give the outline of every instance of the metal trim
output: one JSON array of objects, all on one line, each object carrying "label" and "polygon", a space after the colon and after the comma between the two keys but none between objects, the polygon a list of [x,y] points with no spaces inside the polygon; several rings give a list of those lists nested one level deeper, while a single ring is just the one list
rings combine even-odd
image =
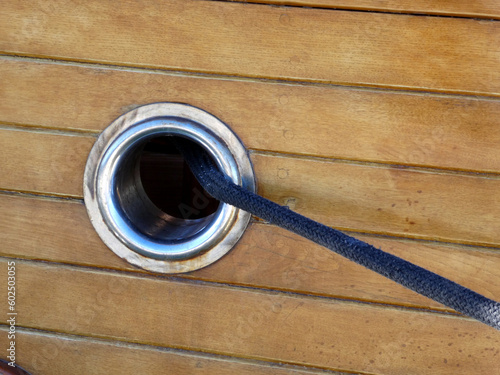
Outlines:
[{"label": "metal trim", "polygon": [[151,271],[165,273],[179,273],[192,271],[206,266],[221,258],[235,245],[248,225],[251,214],[221,202],[217,211],[207,218],[194,220],[185,220],[171,217],[154,206],[145,193],[134,169],[142,147],[149,139],[160,136],[181,136],[197,142],[208,151],[220,169],[236,183],[255,193],[256,185],[252,165],[245,147],[236,135],[228,126],[211,114],[193,106],[176,103],[156,103],[139,107],[119,117],[100,134],[89,155],[84,173],[84,200],[91,222],[104,243],[119,256],[135,266]]}]

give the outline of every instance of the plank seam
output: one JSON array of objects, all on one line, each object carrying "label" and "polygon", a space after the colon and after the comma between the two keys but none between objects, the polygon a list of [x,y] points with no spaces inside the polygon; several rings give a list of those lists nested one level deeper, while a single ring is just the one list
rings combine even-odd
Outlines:
[{"label": "plank seam", "polygon": [[[308,154],[299,154],[277,151],[254,148],[248,148],[249,154],[254,155],[282,158],[297,159],[305,161],[334,163],[373,167],[378,168],[403,169],[408,171],[444,175],[454,175],[495,180],[500,179],[500,172],[491,172],[476,170],[440,167],[436,166],[398,163],[375,160],[352,159],[335,157],[327,157]],[[52,127],[48,127],[41,125],[31,125],[9,122],[0,122],[0,130],[15,131],[24,131],[33,133],[48,134],[62,136],[91,137],[96,139],[101,132],[96,132],[84,131],[77,129],[71,129]],[[3,190],[9,191],[8,188]]]},{"label": "plank seam", "polygon": [[29,124],[12,122],[0,121],[0,129],[3,129],[11,131],[25,131],[35,133],[51,134],[55,135],[70,136],[83,136],[92,137],[97,139],[98,135],[102,132],[96,131],[85,130],[73,128],[62,128],[50,126],[36,125],[38,124],[33,125]]},{"label": "plank seam", "polygon": [[369,160],[326,157],[307,154],[297,154],[251,148],[249,150],[251,154],[269,157],[296,159],[307,161],[334,163],[354,165],[374,167],[374,168],[408,170],[408,171],[444,175],[457,175],[465,177],[469,177],[489,179],[495,180],[500,179],[500,172],[491,172],[452,168],[428,166],[423,166],[408,164]]},{"label": "plank seam", "polygon": [[[387,239],[397,241],[402,241],[410,243],[415,242],[422,243],[428,245],[434,245],[450,247],[451,246],[458,246],[468,251],[476,251],[494,254],[500,252],[500,246],[488,246],[477,244],[435,240],[435,239],[413,237],[407,236],[401,236],[396,234],[377,232],[372,232],[355,230],[348,228],[341,229],[338,227],[333,227],[354,236],[369,236],[375,238]],[[51,195],[40,193],[36,193],[13,190],[8,190],[0,189],[0,196],[14,196],[14,197],[54,201],[59,203],[64,202],[76,203],[84,205],[84,200],[68,196],[56,195]],[[252,216],[252,223],[271,227],[274,226],[259,218]]]},{"label": "plank seam", "polygon": [[63,201],[68,202],[73,202],[77,203],[84,204],[83,198],[74,196],[54,193],[49,193],[29,191],[0,188],[0,196],[4,195],[5,196],[11,196],[32,198],[44,200],[51,200],[60,202]]},{"label": "plank seam", "polygon": [[[329,227],[354,235],[367,235],[375,237],[399,240],[404,240],[412,242],[421,242],[429,244],[445,245],[454,246],[458,245],[467,248],[478,249],[475,251],[486,251],[492,253],[500,251],[500,244],[489,244],[471,241],[467,242],[457,240],[456,242],[449,238],[440,238],[414,234],[414,235],[409,234],[405,236],[401,236],[396,233],[387,232],[362,230],[347,227],[333,226]],[[57,202],[72,202],[81,204],[85,204],[83,197],[72,196],[53,193],[48,193],[0,188],[0,196],[8,196],[23,197],[32,199],[49,200]],[[252,216],[252,222],[268,225],[270,224],[259,218]]]},{"label": "plank seam", "polygon": [[249,82],[272,83],[285,85],[302,86],[313,86],[337,88],[343,89],[364,90],[375,92],[385,92],[404,93],[420,95],[434,95],[440,97],[458,97],[462,98],[500,100],[500,93],[473,92],[462,90],[453,91],[436,89],[437,90],[430,90],[406,87],[407,86],[384,86],[365,84],[354,84],[346,82],[336,82],[323,80],[307,79],[300,80],[288,78],[253,76],[247,76],[235,74],[226,74],[219,72],[204,72],[187,69],[183,70],[164,67],[156,67],[148,65],[137,65],[125,63],[106,63],[101,61],[58,57],[47,55],[43,55],[14,53],[0,50],[0,58],[5,59],[10,58],[19,61],[29,61],[50,63],[73,66],[90,67],[95,67],[103,69],[137,72],[146,72],[150,74],[168,74],[178,76],[183,76],[197,78],[218,79]]},{"label": "plank seam", "polygon": [[250,4],[280,8],[300,8],[330,11],[342,11],[347,12],[370,13],[411,16],[423,17],[467,19],[482,21],[489,21],[496,22],[500,21],[500,17],[488,15],[462,13],[452,14],[444,14],[444,12],[431,12],[427,13],[423,11],[412,11],[382,10],[377,8],[337,6],[319,6],[312,4],[297,4],[289,0],[283,0],[282,4],[265,2],[265,0],[261,1],[253,0],[248,1],[236,0],[201,0],[206,2],[229,3],[245,4],[246,5]]},{"label": "plank seam", "polygon": [[[336,227],[332,227],[348,233],[353,236],[361,235],[397,241],[402,241],[411,243],[416,242],[429,245],[448,246],[458,246],[468,251],[475,251],[493,254],[500,252],[500,246],[487,246],[478,244],[444,241],[435,240],[435,239],[411,237],[407,236],[400,236],[396,234],[376,232],[371,232],[355,230],[349,228],[341,229]],[[40,194],[13,190],[4,190],[0,189],[0,196],[9,196],[41,200],[48,200],[60,203],[63,202],[83,204],[85,200],[67,196],[63,196],[49,195],[41,193]],[[272,225],[256,217],[252,217],[252,223],[254,223],[271,227]]]},{"label": "plank seam", "polygon": [[[57,339],[70,340],[84,343],[105,344],[123,348],[141,350],[153,350],[182,356],[199,358],[223,362],[238,363],[245,365],[264,366],[279,369],[300,370],[309,371],[313,374],[329,374],[342,375],[346,374],[377,375],[372,373],[348,372],[344,370],[335,370],[307,365],[301,365],[290,362],[277,361],[234,356],[223,353],[193,350],[182,347],[166,346],[161,346],[118,339],[105,336],[87,335],[72,333],[61,331],[54,331],[45,329],[16,325],[16,331],[30,335],[46,336]],[[0,330],[8,331],[9,325],[0,322]]]},{"label": "plank seam", "polygon": [[128,270],[112,268],[104,268],[85,265],[68,263],[38,259],[30,259],[0,255],[0,260],[9,260],[13,259],[22,264],[28,264],[34,266],[44,265],[49,267],[67,270],[75,270],[83,272],[97,273],[103,275],[120,275],[139,279],[152,280],[163,280],[186,285],[212,287],[235,291],[244,291],[271,296],[281,296],[295,298],[305,299],[309,301],[325,301],[333,303],[361,305],[369,306],[374,308],[408,312],[409,313],[424,314],[447,317],[471,321],[476,321],[455,311],[444,307],[442,309],[425,307],[410,304],[406,305],[386,302],[356,299],[342,296],[329,296],[318,294],[286,290],[252,286],[234,283],[220,282],[208,280],[197,279],[187,276],[172,276],[161,274],[148,273],[140,269],[134,270]]}]

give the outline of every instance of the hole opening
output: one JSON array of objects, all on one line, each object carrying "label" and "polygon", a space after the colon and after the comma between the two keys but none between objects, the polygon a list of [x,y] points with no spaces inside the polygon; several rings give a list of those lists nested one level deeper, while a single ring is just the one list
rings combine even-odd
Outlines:
[{"label": "hole opening", "polygon": [[[144,235],[166,243],[180,241],[185,241],[201,232],[210,225],[221,205],[219,201],[209,195],[197,181],[181,154],[176,148],[173,141],[178,136],[165,134],[155,136],[140,142],[125,154],[118,169],[115,180],[115,192],[120,208],[128,219],[130,225]],[[195,141],[188,139],[191,143]]]},{"label": "hole opening", "polygon": [[199,183],[173,142],[176,136],[160,136],[150,140],[145,144],[140,157],[140,176],[142,185],[146,194],[153,204],[168,215],[181,219],[197,219],[204,218],[216,212],[220,202],[209,195]]}]

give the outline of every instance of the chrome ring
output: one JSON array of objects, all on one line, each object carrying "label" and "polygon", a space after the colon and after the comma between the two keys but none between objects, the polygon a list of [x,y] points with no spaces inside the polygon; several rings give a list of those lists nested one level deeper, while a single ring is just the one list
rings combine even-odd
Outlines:
[{"label": "chrome ring", "polygon": [[221,170],[236,183],[253,192],[256,187],[253,169],[245,147],[229,127],[212,115],[202,110],[188,105],[175,103],[156,103],[137,108],[121,116],[102,132],[89,154],[84,175],[84,199],[91,222],[104,243],[115,253],[134,265],[154,272],[171,273],[187,272],[204,267],[216,261],[229,251],[240,238],[249,222],[251,214],[221,202],[216,212],[205,218],[192,220],[174,218],[156,207],[147,196],[142,186],[138,170],[138,159],[144,145],[150,139],[162,136],[181,136],[196,142],[206,149]]}]

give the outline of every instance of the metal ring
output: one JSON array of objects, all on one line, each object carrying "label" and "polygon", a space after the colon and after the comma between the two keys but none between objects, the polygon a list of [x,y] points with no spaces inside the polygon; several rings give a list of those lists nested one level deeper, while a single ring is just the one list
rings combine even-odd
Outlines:
[{"label": "metal ring", "polygon": [[157,208],[144,192],[139,173],[139,158],[145,144],[153,138],[163,136],[181,136],[196,142],[206,149],[221,170],[236,183],[253,192],[256,187],[253,169],[245,147],[236,135],[227,125],[212,115],[202,110],[185,104],[171,103],[156,103],[137,108],[119,117],[102,132],[89,154],[84,175],[84,199],[91,222],[104,243],[114,252],[132,264],[154,272],[171,273],[187,272],[204,267],[216,261],[229,251],[240,238],[249,222],[251,214],[221,202],[216,212],[204,218],[193,220],[175,218]]}]

